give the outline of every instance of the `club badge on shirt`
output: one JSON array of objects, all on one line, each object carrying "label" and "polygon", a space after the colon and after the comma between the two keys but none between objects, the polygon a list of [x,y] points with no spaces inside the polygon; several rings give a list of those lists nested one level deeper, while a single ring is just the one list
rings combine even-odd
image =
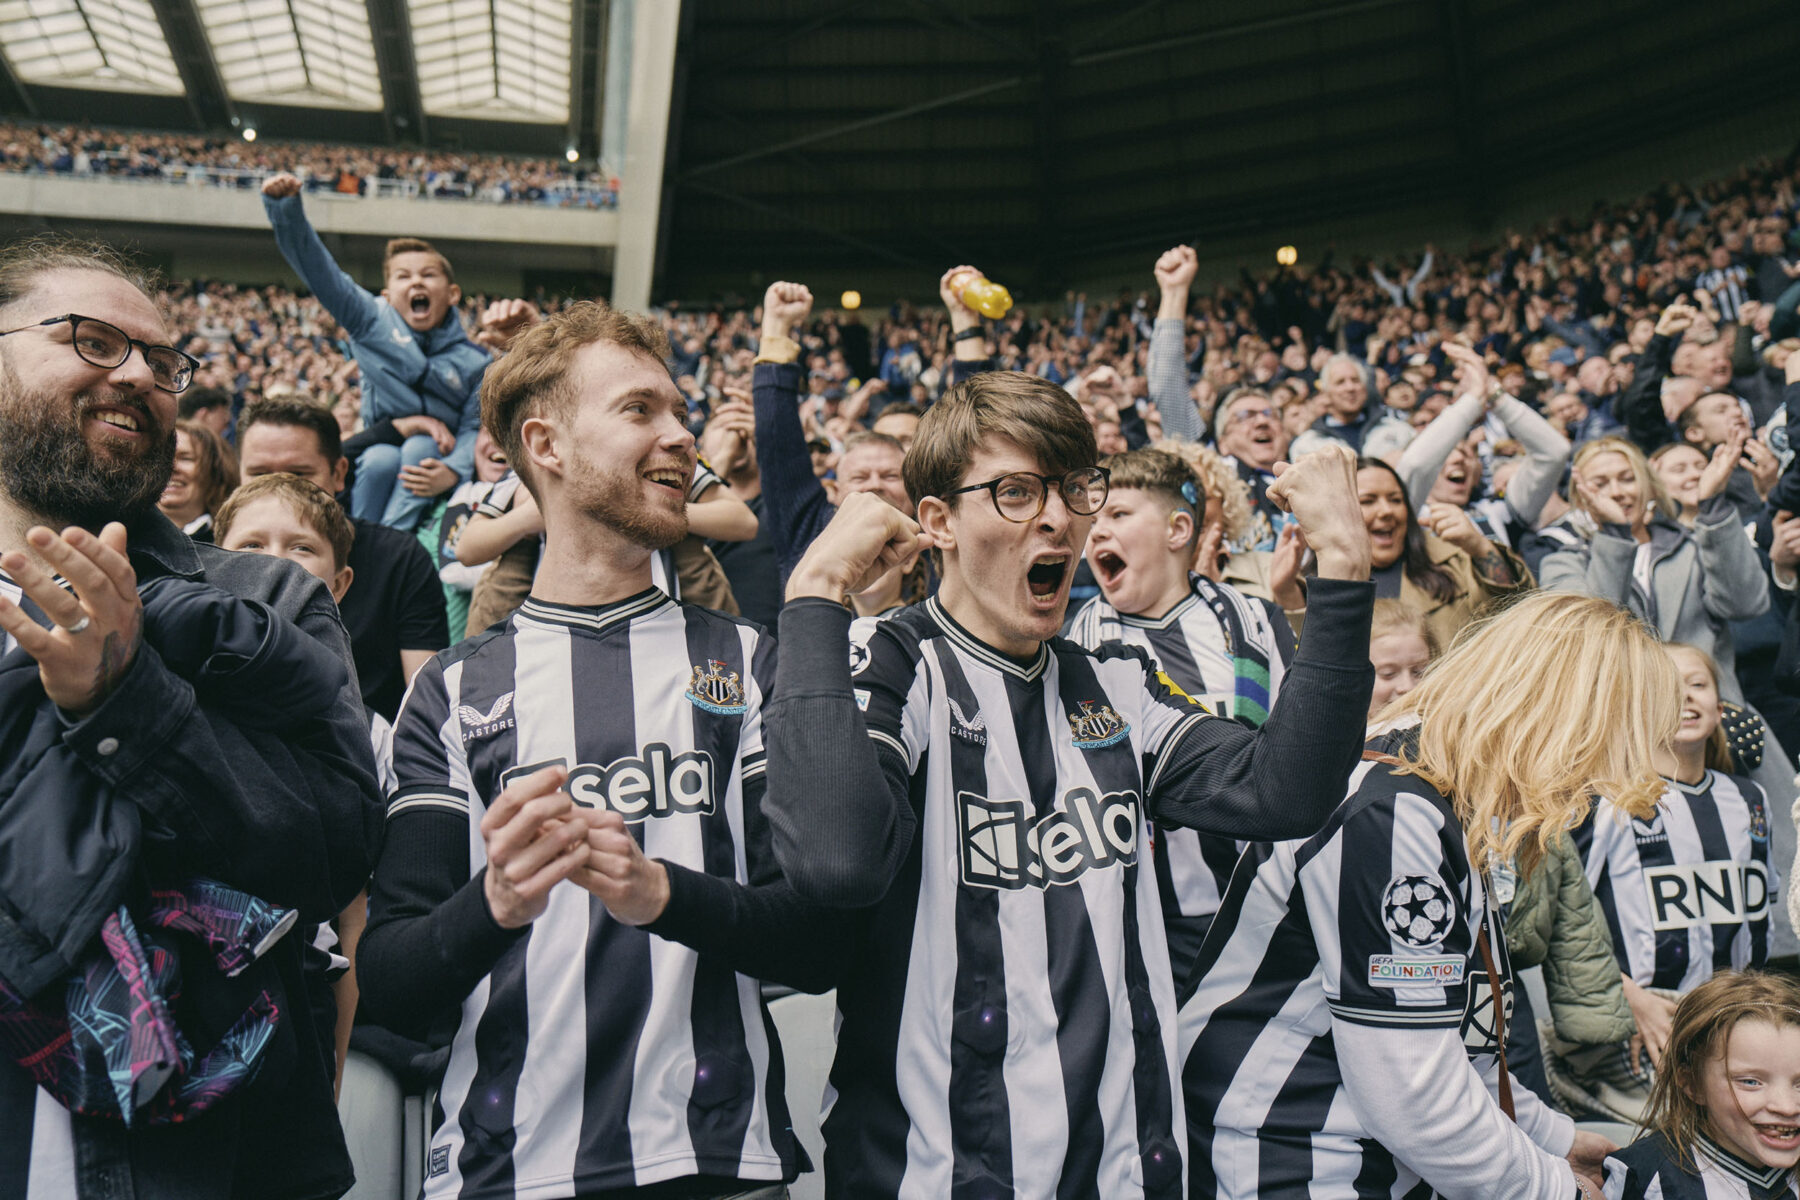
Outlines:
[{"label": "club badge on shirt", "polygon": [[687,700],[702,710],[721,715],[741,715],[748,710],[738,673],[729,671],[725,662],[709,659],[705,666],[694,665],[691,669],[690,683],[685,693]]},{"label": "club badge on shirt", "polygon": [[1079,711],[1066,714],[1071,729],[1072,745],[1080,749],[1095,749],[1111,746],[1125,739],[1130,731],[1130,725],[1109,706],[1102,704],[1096,711],[1093,701],[1084,700],[1078,702]]}]

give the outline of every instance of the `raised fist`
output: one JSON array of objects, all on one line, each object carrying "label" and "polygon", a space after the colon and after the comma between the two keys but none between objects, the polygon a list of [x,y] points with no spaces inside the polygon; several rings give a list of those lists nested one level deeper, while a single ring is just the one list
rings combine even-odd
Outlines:
[{"label": "raised fist", "polygon": [[480,344],[497,353],[504,353],[517,336],[541,321],[542,317],[536,305],[529,301],[515,298],[493,301],[481,314],[475,339]]},{"label": "raised fist", "polygon": [[281,199],[297,195],[302,190],[302,181],[292,173],[283,172],[275,175],[266,180],[262,187],[263,194],[272,198]]},{"label": "raised fist", "polygon": [[765,293],[763,308],[763,324],[765,330],[783,336],[791,336],[791,331],[804,322],[809,315],[813,302],[811,291],[803,284],[778,281],[770,285]]},{"label": "raised fist", "polygon": [[1192,246],[1181,245],[1164,252],[1158,259],[1154,267],[1154,274],[1159,286],[1165,290],[1190,287],[1197,273],[1197,254]]}]

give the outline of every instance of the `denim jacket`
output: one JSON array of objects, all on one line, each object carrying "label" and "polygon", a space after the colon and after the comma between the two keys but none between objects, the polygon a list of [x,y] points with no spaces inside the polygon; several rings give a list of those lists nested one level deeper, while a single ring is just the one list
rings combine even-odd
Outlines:
[{"label": "denim jacket", "polygon": [[474,442],[480,423],[479,389],[490,355],[467,337],[453,308],[440,325],[422,334],[415,332],[389,303],[360,286],[338,266],[307,220],[299,195],[280,199],[264,196],[263,203],[283,256],[317,298],[345,330],[361,372],[362,415],[366,424],[422,413],[438,419],[457,435],[456,448],[442,460],[464,479],[472,477]]}]

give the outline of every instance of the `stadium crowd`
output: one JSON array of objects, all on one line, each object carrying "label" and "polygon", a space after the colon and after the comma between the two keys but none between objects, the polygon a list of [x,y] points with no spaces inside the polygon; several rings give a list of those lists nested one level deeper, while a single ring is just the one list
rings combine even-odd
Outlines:
[{"label": "stadium crowd", "polygon": [[[259,182],[274,237],[305,290],[192,281],[157,290],[105,248],[37,241],[0,251],[0,693],[10,762],[0,800],[0,1125],[27,1131],[0,1158],[0,1195],[98,1195],[122,1177],[142,1196],[338,1195],[352,1170],[331,1100],[350,1046],[437,1086],[425,1196],[777,1197],[810,1164],[789,1123],[779,1045],[757,982],[837,995],[836,1051],[821,1168],[831,1195],[1800,1197],[1800,945],[1791,886],[1800,708],[1800,473],[1786,421],[1800,399],[1800,169],[1765,161],[1453,252],[1296,266],[1203,288],[1191,246],[1145,261],[1146,287],[1011,308],[973,265],[945,270],[935,303],[827,312],[800,281],[770,284],[759,306],[624,313],[576,297],[471,297],[429,241],[394,239],[374,291],[342,272],[305,218],[308,181],[370,164],[294,153]],[[1517,975],[1539,966],[1547,1011],[1535,1011]]]},{"label": "stadium crowd", "polygon": [[302,178],[307,190],[346,196],[378,195],[608,209],[617,207],[620,180],[608,170],[590,163],[488,154],[346,146],[265,138],[255,141],[173,133],[0,122],[0,171],[252,189],[274,174],[288,171]]}]

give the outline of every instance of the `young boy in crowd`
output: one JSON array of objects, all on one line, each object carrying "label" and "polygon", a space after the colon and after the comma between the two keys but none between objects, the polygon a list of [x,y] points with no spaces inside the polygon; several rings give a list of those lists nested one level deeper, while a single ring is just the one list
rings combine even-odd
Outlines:
[{"label": "young boy in crowd", "polygon": [[485,429],[481,430],[475,443],[474,476],[461,484],[450,494],[442,511],[420,528],[420,540],[432,554],[444,588],[448,625],[460,638],[467,625],[472,593],[483,574],[485,567],[465,565],[458,559],[457,550],[461,537],[480,505],[510,472],[506,457]]},{"label": "young boy in crowd", "polygon": [[[1142,648],[1166,680],[1216,713],[1256,728],[1267,720],[1296,641],[1280,608],[1193,572],[1207,502],[1194,473],[1181,459],[1160,450],[1141,449],[1105,458],[1112,486],[1089,534],[1084,554],[1102,591],[1073,618],[1070,639],[1092,651],[1110,643]],[[1240,853],[1235,839],[1173,828],[1160,830],[1154,844],[1154,861],[1175,979],[1184,982]]]},{"label": "young boy in crowd", "polygon": [[[232,494],[215,518],[217,545],[225,549],[290,559],[325,584],[340,605],[355,576],[348,562],[355,531],[340,504],[317,485],[289,474],[274,474],[252,478]],[[336,1009],[335,1042],[337,1075],[340,1083],[358,998],[354,966],[356,947],[366,919],[366,893],[353,900],[334,924],[319,925],[312,947],[329,958],[318,960],[329,980]],[[385,796],[394,786],[392,727],[379,713],[368,711],[379,785]]]},{"label": "young boy in crowd", "polygon": [[409,530],[416,527],[435,499],[472,475],[475,436],[479,426],[479,386],[491,356],[467,337],[455,308],[462,296],[448,260],[428,242],[410,237],[388,241],[383,258],[384,288],[378,295],[364,289],[339,267],[304,216],[298,177],[283,173],[263,185],[264,206],[284,258],[345,331],[361,373],[362,413],[365,426],[408,416],[431,416],[455,435],[454,449],[443,455],[431,433],[413,433],[399,445],[371,445],[357,458],[351,508],[354,517]]}]

